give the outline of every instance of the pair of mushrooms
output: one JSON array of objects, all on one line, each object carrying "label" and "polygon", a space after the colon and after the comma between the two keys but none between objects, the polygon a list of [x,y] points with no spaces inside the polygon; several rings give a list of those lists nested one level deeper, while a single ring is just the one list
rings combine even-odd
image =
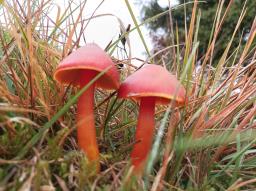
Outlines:
[{"label": "pair of mushrooms", "polygon": [[96,133],[94,121],[94,90],[96,86],[105,89],[118,89],[118,98],[131,98],[140,102],[140,109],[135,138],[136,143],[131,153],[131,158],[135,172],[141,172],[147,159],[148,154],[151,148],[154,131],[154,121],[155,105],[163,104],[168,105],[172,99],[177,105],[185,104],[185,90],[178,80],[165,69],[158,65],[149,64],[143,67],[131,75],[120,85],[119,76],[119,72],[109,56],[99,47],[96,44],[92,43],[78,49],[65,58],[59,65],[53,77],[59,82],[65,84],[71,84],[81,88],[88,84],[98,73],[110,67],[110,69],[92,85],[79,97],[77,105],[77,133],[78,145],[85,153],[89,161],[99,170],[99,151],[96,137]]}]

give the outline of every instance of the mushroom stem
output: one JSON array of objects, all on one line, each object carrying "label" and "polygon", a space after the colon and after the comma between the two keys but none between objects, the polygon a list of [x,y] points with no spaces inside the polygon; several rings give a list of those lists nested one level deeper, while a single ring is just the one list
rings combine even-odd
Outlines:
[{"label": "mushroom stem", "polygon": [[149,97],[144,97],[146,98],[141,98],[139,115],[135,137],[136,143],[131,153],[131,158],[133,166],[134,164],[134,169],[135,173],[139,173],[143,171],[145,163],[146,163],[148,155],[151,149],[152,142],[154,131],[154,123],[155,103],[155,98]]},{"label": "mushroom stem", "polygon": [[[98,171],[99,169],[99,153],[98,146],[96,138],[96,131],[94,121],[94,94],[95,84],[93,84],[79,97],[77,107],[77,134],[78,144],[80,148],[84,151],[89,161],[94,163],[93,164]],[[80,82],[80,86],[81,88],[87,84],[95,75],[96,74],[87,74],[87,78]]]}]

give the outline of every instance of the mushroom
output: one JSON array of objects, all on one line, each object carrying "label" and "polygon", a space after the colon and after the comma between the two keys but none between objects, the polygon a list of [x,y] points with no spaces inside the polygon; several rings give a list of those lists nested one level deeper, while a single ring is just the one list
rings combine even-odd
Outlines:
[{"label": "mushroom", "polygon": [[147,160],[148,155],[151,148],[154,132],[154,121],[155,105],[166,105],[170,104],[170,101],[173,100],[173,104],[177,106],[185,103],[185,89],[179,82],[174,75],[171,75],[167,70],[162,67],[158,65],[148,64],[143,67],[128,77],[121,85],[118,91],[118,98],[130,98],[140,102],[139,116],[138,119],[135,137],[135,144],[132,151],[130,155],[132,164],[134,167],[134,171],[139,174],[143,171],[145,163]]},{"label": "mushroom", "polygon": [[54,78],[59,82],[65,84],[71,84],[78,87],[82,88],[86,85],[99,73],[109,68],[103,76],[101,77],[92,85],[79,97],[77,105],[77,114],[76,118],[77,122],[77,134],[78,144],[80,148],[84,151],[89,161],[94,163],[96,169],[99,170],[99,151],[97,142],[96,137],[96,133],[94,121],[94,93],[95,87],[100,87],[106,89],[118,89],[120,84],[118,71],[111,59],[99,46],[94,43],[90,43],[78,49],[65,58],[59,65],[56,70],[54,74]]}]

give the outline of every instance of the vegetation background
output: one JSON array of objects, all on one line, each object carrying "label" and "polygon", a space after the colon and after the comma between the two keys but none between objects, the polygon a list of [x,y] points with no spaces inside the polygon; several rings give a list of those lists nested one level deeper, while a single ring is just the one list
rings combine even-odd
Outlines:
[{"label": "vegetation background", "polygon": [[[118,190],[230,190],[255,190],[256,186],[256,141],[255,137],[256,119],[256,56],[255,45],[256,25],[254,1],[209,1],[203,2],[199,1],[183,2],[179,5],[163,10],[159,8],[145,8],[145,18],[141,23],[135,18],[128,0],[124,1],[134,21],[129,31],[126,31],[122,21],[117,17],[122,33],[118,39],[110,39],[106,51],[119,66],[122,80],[139,68],[130,64],[134,60],[129,53],[129,33],[138,32],[148,55],[144,62],[161,65],[165,67],[180,80],[186,89],[189,100],[187,106],[178,108],[164,107],[156,107],[156,135],[143,177],[134,177],[129,162],[129,154],[134,142],[134,135],[138,111],[138,104],[132,101],[118,100],[115,92],[109,92],[97,89],[95,99],[95,111],[98,140],[101,152],[101,172],[96,174],[91,171],[86,158],[77,148],[75,128],[76,101],[80,93],[77,89],[59,84],[53,78],[53,73],[59,62],[66,56],[84,43],[85,38],[83,31],[94,18],[107,16],[94,14],[87,18],[81,16],[87,1],[75,5],[72,0],[64,10],[57,9],[57,18],[50,18],[49,14],[55,4],[52,0],[9,0],[0,2],[1,17],[0,38],[0,190]],[[163,41],[158,38],[153,42],[162,46],[150,53],[139,25],[147,25],[154,29],[158,26],[165,27]],[[121,57],[111,55],[117,52],[122,53]],[[182,19],[176,20],[179,14]],[[126,40],[124,50],[124,37]],[[182,18],[187,18],[184,23]]]},{"label": "vegetation background", "polygon": [[[191,19],[193,6],[187,4],[178,11],[172,11],[172,20],[169,19],[169,15],[166,15],[154,21],[147,24],[147,25],[152,32],[152,36],[154,37],[155,48],[160,47],[165,47],[174,43],[176,43],[175,37],[171,36],[171,30],[172,25],[185,26],[185,22],[188,23]],[[221,27],[220,31],[221,35],[217,38],[215,47],[213,55],[214,59],[218,61],[223,53],[231,36],[244,5],[245,1],[237,0],[232,1],[232,5],[229,10]],[[198,40],[200,41],[199,50],[199,57],[203,56],[206,51],[208,46],[213,25],[216,11],[218,8],[219,1],[206,0],[199,3],[198,6],[201,12],[200,26],[200,30],[198,30]],[[250,27],[255,17],[256,12],[255,9],[256,5],[256,1],[252,0],[247,0],[246,2],[247,6],[246,13],[234,39],[231,47],[231,51],[237,47],[240,42],[243,47],[245,45],[250,31]],[[152,0],[143,6],[142,13],[142,17],[144,20],[153,17],[153,16],[165,11],[168,10],[168,7],[161,7],[157,0]],[[187,32],[185,27],[179,27],[180,41],[185,41],[185,33]],[[230,2],[231,1],[224,1],[223,8],[227,8]],[[182,0],[178,0],[178,4],[183,4],[187,1]],[[217,61],[213,61],[212,65],[216,67]],[[241,43],[240,41],[241,37],[242,38]],[[180,11],[183,9],[185,11]],[[173,43],[172,39],[175,41]]]}]

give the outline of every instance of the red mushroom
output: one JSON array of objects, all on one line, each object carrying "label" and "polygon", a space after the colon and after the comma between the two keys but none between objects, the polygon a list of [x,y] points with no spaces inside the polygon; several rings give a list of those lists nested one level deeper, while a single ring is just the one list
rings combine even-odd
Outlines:
[{"label": "red mushroom", "polygon": [[122,83],[118,91],[118,97],[123,98],[131,98],[140,102],[140,108],[136,132],[135,139],[136,142],[133,149],[131,153],[131,158],[134,169],[136,173],[140,173],[144,168],[145,163],[147,159],[151,147],[154,131],[154,121],[155,105],[165,105],[170,104],[170,100],[173,100],[175,105],[185,104],[185,91],[184,87],[180,84],[176,77],[170,74],[167,70],[162,67],[158,65],[147,65],[142,68],[131,75]]},{"label": "red mushroom", "polygon": [[99,47],[96,44],[92,43],[90,44],[86,44],[85,46],[78,49],[65,58],[59,65],[56,70],[54,74],[54,78],[59,82],[65,84],[71,84],[77,86],[81,88],[88,84],[98,73],[104,70],[109,67],[111,68],[92,85],[79,97],[77,107],[77,134],[78,144],[81,149],[85,152],[87,157],[89,161],[94,162],[95,167],[99,170],[99,151],[97,142],[96,137],[96,133],[94,121],[94,91],[95,87],[100,87],[106,89],[118,89],[119,85],[119,74],[117,69],[109,56]]}]

